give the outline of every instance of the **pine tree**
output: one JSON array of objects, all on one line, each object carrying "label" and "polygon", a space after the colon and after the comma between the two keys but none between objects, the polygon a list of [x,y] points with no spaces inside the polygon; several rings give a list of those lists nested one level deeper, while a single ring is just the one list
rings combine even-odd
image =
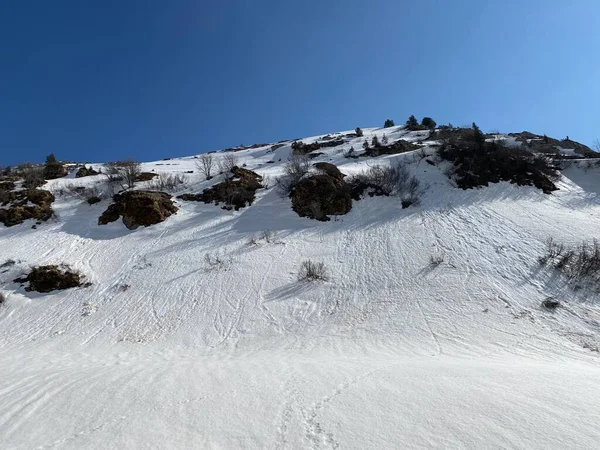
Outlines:
[{"label": "pine tree", "polygon": [[388,142],[388,137],[384,134],[382,138],[382,143],[383,145],[387,145],[389,141]]},{"label": "pine tree", "polygon": [[46,158],[44,167],[43,172],[44,179],[53,179],[61,177],[66,175],[66,172],[62,164],[58,161],[53,153],[50,153]]},{"label": "pine tree", "polygon": [[379,145],[379,141],[377,136],[375,136],[377,135],[373,136],[371,144],[374,147],[378,147]]},{"label": "pine tree", "polygon": [[361,128],[359,127],[358,126],[355,130],[355,135],[356,133],[357,137],[361,137],[363,136],[363,132]]},{"label": "pine tree", "polygon": [[475,122],[473,122],[472,125],[473,133],[473,137],[475,142],[481,145],[485,142],[485,136]]},{"label": "pine tree", "polygon": [[387,119],[384,124],[384,128],[387,128],[395,126],[394,121],[391,119]]},{"label": "pine tree", "polygon": [[363,144],[363,148],[366,150],[370,149],[369,148],[369,144],[368,139],[365,139],[364,143]]},{"label": "pine tree", "polygon": [[435,121],[432,118],[428,117],[424,117],[422,120],[421,124],[431,130],[435,129],[436,125],[437,125]]},{"label": "pine tree", "polygon": [[418,125],[418,122],[415,116],[413,115],[411,115],[407,121],[406,124],[410,130],[411,130],[415,129]]}]

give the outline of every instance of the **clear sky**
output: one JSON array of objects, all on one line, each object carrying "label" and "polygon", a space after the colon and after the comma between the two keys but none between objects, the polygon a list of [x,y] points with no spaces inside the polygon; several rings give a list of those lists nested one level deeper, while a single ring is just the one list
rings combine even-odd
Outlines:
[{"label": "clear sky", "polygon": [[35,1],[4,1],[0,9],[0,165],[42,160],[51,151],[60,159],[103,161],[133,157],[143,161],[194,154],[241,144],[268,142],[360,127],[381,126],[387,117],[403,123],[410,114],[432,116],[438,123],[469,124],[475,120],[484,131],[531,131],[561,138],[567,135],[590,145],[600,134],[600,0],[408,1],[303,0],[191,1],[177,0]]}]

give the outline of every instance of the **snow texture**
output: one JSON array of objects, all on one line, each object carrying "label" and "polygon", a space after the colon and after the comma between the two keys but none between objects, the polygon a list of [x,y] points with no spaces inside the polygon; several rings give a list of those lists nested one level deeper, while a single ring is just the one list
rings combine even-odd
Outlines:
[{"label": "snow texture", "polygon": [[[313,161],[333,162],[346,174],[403,159],[427,188],[420,205],[402,209],[399,198],[370,197],[353,204],[352,212],[324,223],[298,217],[272,187],[257,191],[256,203],[237,212],[204,203],[176,201],[179,211],[162,223],[130,232],[120,221],[103,226],[96,225],[109,200],[91,206],[79,199],[60,195],[54,205],[56,218],[31,230],[31,222],[0,230],[0,265],[11,259],[17,263],[0,268],[0,288],[8,298],[0,308],[0,449],[214,448],[277,449],[453,448],[598,449],[600,406],[600,309],[597,295],[587,289],[572,290],[561,276],[537,263],[549,235],[566,244],[596,237],[600,221],[598,170],[574,163],[559,182],[559,191],[547,196],[537,189],[502,183],[467,191],[455,188],[445,174],[445,163],[427,164],[421,151],[375,158],[343,158],[351,145],[360,153],[365,138],[423,140],[429,134],[397,128],[365,129],[363,138],[351,138],[342,146],[320,149],[324,154]],[[35,265],[65,263],[85,274],[93,286],[45,294],[27,292],[13,280]],[[239,163],[271,179],[280,175],[291,150],[289,141],[273,152],[270,146],[233,152]],[[145,172],[192,173],[180,192],[197,192],[222,178],[204,181],[196,169],[194,156],[142,164]],[[306,259],[325,263],[331,279],[324,282],[299,282],[296,277],[301,263]],[[50,181],[45,188],[57,192],[68,183],[89,186],[102,182],[102,175],[76,179],[72,177]],[[541,308],[540,303],[549,296],[560,299],[562,306],[552,312]],[[274,233],[268,239],[260,238],[265,229]],[[221,262],[208,265],[205,254]],[[424,151],[432,159],[432,146]]]}]

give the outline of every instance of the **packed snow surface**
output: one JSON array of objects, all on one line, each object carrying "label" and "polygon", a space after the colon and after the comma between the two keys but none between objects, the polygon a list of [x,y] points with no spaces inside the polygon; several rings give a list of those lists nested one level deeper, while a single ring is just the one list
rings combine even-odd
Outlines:
[{"label": "packed snow surface", "polygon": [[[560,275],[538,263],[548,237],[571,244],[596,237],[600,224],[598,172],[575,164],[564,172],[557,191],[549,196],[534,188],[501,183],[466,192],[453,186],[441,165],[427,164],[432,148],[400,155],[353,159],[342,156],[352,144],[359,153],[363,139],[356,138],[341,146],[323,149],[318,161],[332,161],[346,174],[402,159],[427,188],[420,205],[402,209],[398,198],[374,197],[354,202],[352,212],[325,223],[299,217],[272,187],[290,153],[290,142],[272,152],[270,146],[233,152],[239,164],[271,179],[270,188],[259,190],[254,205],[235,212],[211,204],[177,201],[179,212],[158,225],[130,231],[120,221],[101,227],[96,222],[110,200],[91,206],[79,199],[57,194],[56,218],[33,229],[32,222],[0,230],[0,263],[16,261],[0,269],[0,288],[8,298],[0,308],[0,449],[214,448],[225,449],[440,448],[592,449],[600,446],[599,302],[596,294],[587,289],[573,290]],[[43,294],[27,292],[13,280],[35,265],[67,263],[87,276],[92,286]],[[199,192],[211,183],[202,180],[192,157],[143,164],[146,171],[184,173],[193,170],[181,192]],[[301,282],[296,278],[302,261],[324,262],[330,277],[325,282]],[[364,130],[365,135],[417,141],[428,135],[397,128]],[[68,183],[91,186],[103,177],[70,178],[50,181],[44,188],[58,193]],[[551,312],[539,306],[549,296],[560,300],[563,306]],[[220,260],[220,264],[207,264],[206,253]],[[259,237],[266,229],[274,233],[268,241]]]}]

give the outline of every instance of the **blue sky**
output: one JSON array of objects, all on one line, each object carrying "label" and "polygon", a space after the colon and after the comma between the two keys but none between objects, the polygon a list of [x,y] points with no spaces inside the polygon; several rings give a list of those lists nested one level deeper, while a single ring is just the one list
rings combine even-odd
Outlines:
[{"label": "blue sky", "polygon": [[600,136],[600,32],[597,25],[600,4],[597,0],[549,1],[536,0],[476,1],[466,0],[421,2],[332,0],[324,1],[205,1],[109,0],[102,2],[23,0],[3,3],[0,19],[0,165],[42,160],[51,151],[60,159],[103,161],[133,157],[143,161],[186,155],[238,145],[307,136],[357,127],[381,126],[388,116],[400,124],[411,114],[432,116],[438,123],[469,124],[475,120],[484,131],[496,129],[506,132],[527,130],[561,138],[567,135],[588,144]]}]

